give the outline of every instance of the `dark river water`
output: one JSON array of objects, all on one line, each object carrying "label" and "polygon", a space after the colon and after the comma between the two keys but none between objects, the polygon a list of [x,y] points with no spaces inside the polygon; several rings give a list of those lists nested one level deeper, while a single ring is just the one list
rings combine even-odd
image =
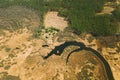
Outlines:
[{"label": "dark river water", "polygon": [[72,53],[75,52],[82,50],[91,51],[95,56],[96,54],[97,58],[99,58],[103,64],[105,68],[108,79],[109,80],[114,80],[114,78],[109,64],[100,53],[93,49],[85,46],[84,43],[75,41],[68,41],[60,45],[55,47],[48,55],[43,57],[45,59],[46,59],[53,55],[53,54],[58,55],[60,56],[63,52],[65,48],[72,45],[81,47],[79,48],[75,50],[74,50],[68,54],[66,61],[66,64],[69,60],[69,58]]}]

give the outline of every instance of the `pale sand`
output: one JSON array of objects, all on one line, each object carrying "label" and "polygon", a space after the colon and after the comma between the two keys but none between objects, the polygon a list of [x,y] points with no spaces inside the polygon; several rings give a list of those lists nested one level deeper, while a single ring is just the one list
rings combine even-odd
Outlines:
[{"label": "pale sand", "polygon": [[44,22],[45,28],[53,27],[58,29],[63,30],[68,26],[68,22],[64,20],[66,19],[65,18],[58,16],[58,12],[57,12],[51,11],[53,12],[49,12],[46,14]]},{"label": "pale sand", "polygon": [[100,13],[97,13],[97,15],[108,14],[112,14],[112,11],[114,11],[114,8],[107,6],[106,5]]}]

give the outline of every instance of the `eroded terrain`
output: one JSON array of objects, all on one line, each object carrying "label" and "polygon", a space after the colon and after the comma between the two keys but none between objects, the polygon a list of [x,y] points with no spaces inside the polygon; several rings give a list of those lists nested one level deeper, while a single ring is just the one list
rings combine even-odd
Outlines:
[{"label": "eroded terrain", "polygon": [[[65,49],[61,55],[62,56],[53,55],[47,59],[43,59],[43,56],[46,56],[49,52],[53,50],[55,46],[58,46],[66,41],[74,41],[83,42],[86,46],[98,51],[108,62],[110,66],[114,76],[115,80],[119,80],[120,78],[120,44],[119,40],[120,40],[119,36],[112,38],[114,37],[102,38],[96,38],[89,34],[82,34],[78,35],[74,34],[71,30],[65,29],[64,31],[64,27],[61,29],[61,23],[57,23],[55,27],[59,28],[63,31],[57,32],[53,30],[51,33],[45,31],[46,29],[42,32],[39,38],[34,38],[33,35],[33,31],[26,25],[30,23],[30,26],[33,29],[39,26],[40,25],[39,18],[37,18],[38,14],[32,13],[30,12],[33,18],[29,19],[29,15],[27,20],[25,19],[26,20],[20,23],[25,25],[19,25],[20,29],[13,31],[9,31],[8,29],[2,30],[2,32],[0,36],[0,80],[51,80],[108,80],[107,75],[105,71],[104,65],[100,60],[99,58],[95,56],[92,52],[84,50],[77,52],[75,52],[70,56],[68,64],[66,64],[66,59],[69,53],[74,50],[80,47],[76,46],[69,46]],[[3,21],[7,23],[6,17],[2,19],[0,17],[0,20],[5,20]],[[54,17],[56,17],[56,13],[52,12]],[[24,20],[24,18],[25,17],[21,17],[21,20]],[[1,21],[0,25],[4,25]],[[49,25],[54,27],[54,24]],[[15,12],[13,16],[15,16],[16,13]],[[57,21],[59,20],[55,20],[53,21]],[[9,20],[8,24],[10,24]],[[28,22],[26,23],[24,22],[26,21]],[[63,17],[62,20],[64,20]],[[52,18],[55,19],[57,18]],[[17,19],[16,22],[17,24]],[[8,26],[7,24],[5,25]]]}]

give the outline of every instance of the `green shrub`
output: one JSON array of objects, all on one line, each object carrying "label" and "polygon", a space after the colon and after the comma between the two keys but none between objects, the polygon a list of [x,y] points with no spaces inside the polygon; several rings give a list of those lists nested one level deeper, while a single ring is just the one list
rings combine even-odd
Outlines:
[{"label": "green shrub", "polygon": [[[101,16],[97,16],[94,18],[94,22],[91,28],[91,31],[95,34],[105,36],[113,34],[116,32],[116,24],[113,19],[112,16],[108,15],[99,15]],[[112,21],[112,22],[111,23],[111,21]]]},{"label": "green shrub", "polygon": [[0,80],[22,80],[18,77],[16,76],[6,75],[8,76],[3,76]]},{"label": "green shrub", "polygon": [[112,13],[114,18],[118,21],[120,21],[120,8],[116,8]]},{"label": "green shrub", "polygon": [[9,52],[11,49],[7,47],[5,49],[6,52]]}]

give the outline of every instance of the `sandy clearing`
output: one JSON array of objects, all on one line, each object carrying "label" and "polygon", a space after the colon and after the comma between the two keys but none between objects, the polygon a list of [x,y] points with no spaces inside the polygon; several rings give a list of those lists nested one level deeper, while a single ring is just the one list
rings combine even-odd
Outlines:
[{"label": "sandy clearing", "polygon": [[44,24],[46,28],[53,27],[58,29],[63,30],[68,26],[68,22],[64,20],[66,19],[65,18],[58,16],[58,12],[52,11],[53,12],[48,12],[45,17]]},{"label": "sandy clearing", "polygon": [[109,6],[105,6],[101,12],[99,13],[97,13],[97,15],[108,14],[113,14],[110,12],[114,11],[114,8],[113,8]]}]

